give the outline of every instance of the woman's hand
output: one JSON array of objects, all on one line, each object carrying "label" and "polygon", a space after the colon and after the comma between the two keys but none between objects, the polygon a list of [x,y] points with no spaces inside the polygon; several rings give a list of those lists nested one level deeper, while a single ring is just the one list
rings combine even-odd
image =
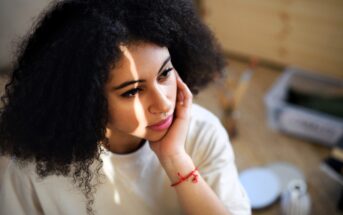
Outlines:
[{"label": "woman's hand", "polygon": [[190,113],[192,102],[192,93],[186,85],[181,79],[179,75],[175,72],[176,76],[177,88],[177,98],[174,117],[173,122],[171,126],[164,137],[160,140],[155,142],[151,142],[150,145],[152,149],[156,154],[160,161],[162,165],[170,160],[176,159],[178,157],[186,155],[184,147],[185,142],[189,124],[190,117]]},{"label": "woman's hand", "polygon": [[[192,100],[192,94],[186,85],[176,73],[177,79],[177,98],[175,110],[175,117],[173,123],[165,135],[161,140],[154,142],[149,142],[152,149],[156,154],[159,159],[161,164],[169,178],[172,184],[178,183],[180,180],[178,173],[184,176],[195,170],[195,166],[190,156],[186,152],[184,147],[190,119]],[[196,184],[188,182],[181,183],[174,187],[181,206],[186,214],[228,214],[226,209],[223,204],[213,191],[197,171],[194,172],[197,176]]]}]

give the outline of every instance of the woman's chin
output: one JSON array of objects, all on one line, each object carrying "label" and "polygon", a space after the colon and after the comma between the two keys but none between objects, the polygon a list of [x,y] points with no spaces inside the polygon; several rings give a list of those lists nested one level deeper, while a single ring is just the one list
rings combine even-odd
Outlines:
[{"label": "woman's chin", "polygon": [[168,130],[164,130],[166,131],[160,131],[155,133],[151,133],[148,135],[146,136],[148,137],[144,138],[151,142],[157,142],[163,139],[166,134]]}]

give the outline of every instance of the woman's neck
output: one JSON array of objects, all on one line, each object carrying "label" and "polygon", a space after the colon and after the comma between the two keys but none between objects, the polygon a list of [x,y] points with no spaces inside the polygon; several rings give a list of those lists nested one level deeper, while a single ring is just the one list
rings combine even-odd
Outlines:
[{"label": "woman's neck", "polygon": [[114,153],[119,154],[127,154],[135,152],[137,150],[143,146],[146,140],[145,139],[141,139],[136,137],[132,137],[128,139],[126,138],[115,138],[112,136],[107,138],[107,143],[103,144],[107,149],[108,150]]}]

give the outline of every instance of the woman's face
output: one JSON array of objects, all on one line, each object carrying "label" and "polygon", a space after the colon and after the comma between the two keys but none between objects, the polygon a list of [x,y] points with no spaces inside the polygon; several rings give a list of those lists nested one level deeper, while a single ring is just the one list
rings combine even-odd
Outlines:
[{"label": "woman's face", "polygon": [[[162,138],[166,133],[172,121],[175,106],[177,86],[176,85],[176,75],[171,61],[169,52],[167,48],[148,43],[141,43],[134,45],[120,47],[123,54],[121,58],[114,69],[110,72],[109,79],[105,87],[105,90],[108,101],[109,117],[107,128],[107,135],[111,142],[111,137],[116,142],[121,140],[126,141],[141,139],[146,139],[152,141],[156,141]],[[163,121],[168,121],[161,126],[153,126]]]}]

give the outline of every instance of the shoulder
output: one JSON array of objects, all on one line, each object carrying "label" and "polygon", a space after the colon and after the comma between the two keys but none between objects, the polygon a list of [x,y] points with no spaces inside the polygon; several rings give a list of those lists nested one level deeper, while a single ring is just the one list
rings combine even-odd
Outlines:
[{"label": "shoulder", "polygon": [[213,138],[215,137],[220,139],[223,141],[229,141],[229,138],[227,133],[217,116],[216,116],[211,112],[203,107],[197,104],[193,104],[192,106],[190,123],[189,128],[189,132],[187,133],[191,136],[196,136],[203,135],[203,137],[207,139],[209,138]]},{"label": "shoulder", "polygon": [[213,159],[217,158],[224,157],[229,160],[233,160],[234,156],[229,139],[228,135],[217,116],[216,116],[208,110],[196,104],[193,104],[191,117],[186,144],[186,149],[195,162],[199,162],[203,163],[207,159],[209,163]]},{"label": "shoulder", "polygon": [[10,158],[4,168],[1,169],[0,200],[0,214],[43,214],[54,211],[63,211],[65,207],[67,211],[73,205],[74,211],[82,211],[76,214],[85,214],[83,206],[80,202],[84,201],[83,193],[72,183],[72,178],[59,175],[55,175],[39,176],[36,170],[36,163],[32,162],[29,162],[23,165],[15,159]]},{"label": "shoulder", "polygon": [[[21,192],[35,192],[35,193],[39,190],[45,191],[49,192],[53,190],[61,190],[59,187],[60,185],[65,187],[68,180],[72,181],[68,178],[63,176],[53,175],[42,176],[38,175],[36,168],[37,163],[33,162],[27,162],[23,163],[19,161],[14,158],[9,158],[5,167],[1,171],[1,177],[0,182],[5,186],[2,188],[8,191]],[[54,184],[59,186],[50,186]]]},{"label": "shoulder", "polygon": [[193,104],[192,106],[191,113],[191,124],[192,122],[199,123],[205,125],[217,126],[221,126],[220,120],[219,120],[217,116],[216,116],[211,112],[203,107],[197,104]]},{"label": "shoulder", "polygon": [[222,138],[228,139],[227,133],[225,129],[223,127],[218,117],[208,110],[201,106],[197,104],[193,104],[192,106],[190,123],[189,128],[189,133],[190,135],[194,134],[197,135],[202,134],[206,134],[206,137],[214,135],[218,135]]},{"label": "shoulder", "polygon": [[3,157],[1,162],[4,162],[1,164],[3,164],[0,171],[1,171],[1,180],[0,178],[1,183],[5,186],[9,186],[18,189],[29,190],[31,187],[31,181],[35,174],[35,169],[33,164],[32,163],[28,163],[24,165],[17,161],[16,159],[12,158]]},{"label": "shoulder", "polygon": [[37,199],[32,185],[32,181],[31,177],[34,172],[34,168],[30,163],[24,166],[19,164],[14,158],[2,158],[1,162],[3,162],[1,167],[0,192],[0,214],[20,214],[24,211],[29,214],[37,214],[33,207],[37,203]]}]

